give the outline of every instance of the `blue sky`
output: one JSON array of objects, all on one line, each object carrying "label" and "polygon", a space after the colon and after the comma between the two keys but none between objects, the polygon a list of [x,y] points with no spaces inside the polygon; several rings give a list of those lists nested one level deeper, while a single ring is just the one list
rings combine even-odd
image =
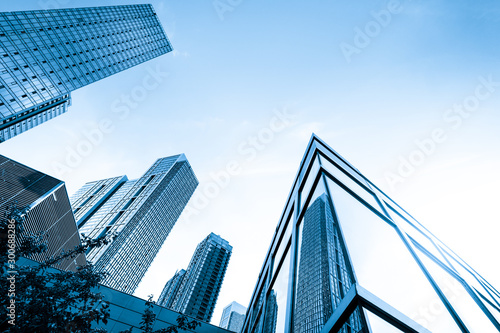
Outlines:
[{"label": "blue sky", "polygon": [[[269,244],[311,133],[314,132],[411,213],[496,286],[500,288],[500,269],[494,264],[498,250],[499,219],[497,215],[499,179],[500,78],[499,53],[500,4],[493,1],[327,1],[219,1],[151,1],[175,51],[74,92],[70,112],[1,144],[0,153],[65,181],[70,195],[87,181],[125,174],[131,179],[138,177],[159,157],[185,153],[200,181],[194,200],[198,203],[195,213],[181,217],[136,293],[140,298],[152,293],[157,297],[166,281],[180,268],[186,268],[197,244],[212,231],[227,239],[234,249],[212,322],[218,325],[223,307],[233,300],[247,306]],[[29,1],[1,2],[0,10],[5,11],[101,5],[98,1],[50,0]],[[95,143],[78,159],[72,155],[93,135]],[[147,76],[155,78],[156,86],[144,95],[139,94]],[[221,174],[227,171],[228,163],[237,167],[227,182]],[[201,210],[202,195],[216,191]],[[107,4],[130,4],[143,2],[111,0]],[[134,94],[137,98],[128,107],[123,99]],[[95,134],[104,121],[107,131]],[[211,189],[216,180],[220,183],[218,190]]]}]

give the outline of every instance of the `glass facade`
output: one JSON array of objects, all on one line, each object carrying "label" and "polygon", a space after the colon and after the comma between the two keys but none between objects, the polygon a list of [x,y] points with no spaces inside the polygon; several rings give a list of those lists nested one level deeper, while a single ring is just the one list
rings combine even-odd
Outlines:
[{"label": "glass facade", "polygon": [[176,272],[172,278],[167,282],[158,299],[157,304],[164,307],[170,308],[176,295],[178,291],[183,278],[186,271],[182,269]]},{"label": "glass facade", "polygon": [[232,302],[232,303],[225,307],[223,310],[219,327],[227,329],[236,332],[240,332],[246,312],[246,308],[240,304],[236,302]]},{"label": "glass facade", "polygon": [[[41,262],[58,255],[62,252],[72,250],[81,243],[77,228],[64,182],[21,164],[4,156],[0,155],[0,211],[4,212],[14,203],[20,208],[29,208],[23,224],[24,232],[17,238],[18,246],[22,243],[23,236],[41,235],[47,246],[46,252],[31,255],[31,259]],[[85,255],[79,254],[75,259],[68,258],[53,266],[59,269],[76,271],[77,267],[86,263]]]},{"label": "glass facade", "polygon": [[500,328],[500,293],[424,227],[374,185],[345,160],[317,137],[313,135],[306,151],[262,269],[246,315],[242,333],[321,332],[498,332]]},{"label": "glass facade", "polygon": [[[307,208],[302,222],[299,227],[298,250],[298,267],[293,324],[294,332],[320,332],[325,323],[330,317],[353,284],[353,275],[352,270],[346,263],[345,245],[338,226],[333,217],[329,199],[326,193],[324,192]],[[361,313],[356,313],[350,325],[350,332],[359,332],[366,327],[365,321]]]},{"label": "glass facade", "polygon": [[184,314],[205,322],[210,322],[222,284],[232,251],[232,246],[225,240],[219,236],[211,233],[198,245],[186,271],[179,276],[178,272],[167,283],[158,302],[173,310]]},{"label": "glass facade", "polygon": [[0,143],[67,111],[70,101],[70,92],[84,86],[171,51],[172,47],[151,5],[134,5],[8,12],[0,12]]},{"label": "glass facade", "polygon": [[158,159],[143,176],[135,180],[127,180],[126,175],[87,183],[70,198],[80,233],[93,238],[97,238],[113,234],[117,235],[110,244],[89,251],[86,258],[95,264],[96,268],[110,273],[102,283],[108,286],[129,293],[133,293],[185,207],[198,184],[198,181],[184,154]]}]

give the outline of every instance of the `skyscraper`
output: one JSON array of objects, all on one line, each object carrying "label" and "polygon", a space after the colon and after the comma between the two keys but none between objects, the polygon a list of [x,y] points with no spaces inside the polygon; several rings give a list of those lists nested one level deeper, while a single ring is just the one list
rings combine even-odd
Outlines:
[{"label": "skyscraper", "polygon": [[285,333],[337,332],[341,333],[392,332],[500,332],[500,293],[458,256],[337,153],[313,134],[303,158],[254,290],[241,332]]},{"label": "skyscraper", "polygon": [[66,112],[70,102],[70,92],[84,86],[171,51],[172,47],[151,5],[133,5],[10,12],[0,12],[0,143]]},{"label": "skyscraper", "polygon": [[172,278],[167,282],[158,299],[157,304],[170,309],[181,284],[183,278],[186,272],[183,268],[182,270],[176,272]]},{"label": "skyscraper", "polygon": [[[266,314],[265,321],[263,325],[263,332],[270,333],[276,333],[276,328],[278,311],[277,296],[276,292],[273,290],[271,290],[267,298],[266,305]],[[259,324],[257,325],[258,329],[256,332],[260,332],[260,327],[262,327],[262,320],[259,320]]]},{"label": "skyscraper", "polygon": [[[346,264],[343,240],[338,231],[327,196],[323,194],[316,199],[307,209],[304,215],[302,233],[302,238],[300,242],[300,255],[297,278],[297,299],[293,324],[294,332],[300,333],[320,331],[323,325],[330,317],[352,285],[353,274]],[[366,327],[362,314],[357,313],[350,324],[351,328],[354,332],[360,331],[361,327]]]},{"label": "skyscraper", "polygon": [[[180,284],[174,296],[168,296],[174,298],[169,301],[170,307],[173,310],[206,322],[210,322],[229,261],[232,252],[232,248],[227,241],[223,239],[219,236],[211,233],[198,245],[185,273],[179,277],[177,272],[172,279],[168,281],[162,293],[166,295],[168,289],[172,290],[171,286],[180,282]],[[167,299],[164,297],[158,300],[160,304],[166,304]]]},{"label": "skyscraper", "polygon": [[238,303],[233,301],[227,306],[223,310],[219,327],[227,329],[234,332],[238,332],[241,330],[246,311],[246,308],[242,305]]},{"label": "skyscraper", "polygon": [[93,238],[97,238],[112,234],[116,235],[112,243],[90,251],[87,255],[87,259],[93,262],[98,270],[106,271],[109,275],[104,279],[103,284],[124,292],[133,293],[179,217],[198,184],[195,174],[185,156],[183,154],[159,159],[137,180],[127,180],[126,175],[87,183],[72,196],[71,200],[80,233]]},{"label": "skyscraper", "polygon": [[[12,160],[0,154],[0,210],[2,215],[13,203],[19,208],[30,207],[23,224],[24,232],[17,238],[18,246],[24,236],[40,233],[47,246],[47,251],[34,255],[30,258],[37,261],[44,261],[65,251],[71,250],[81,244],[75,220],[72,211],[64,182]],[[81,254],[74,259],[67,259],[55,265],[56,268],[75,271],[78,265],[86,265],[85,255]]]}]

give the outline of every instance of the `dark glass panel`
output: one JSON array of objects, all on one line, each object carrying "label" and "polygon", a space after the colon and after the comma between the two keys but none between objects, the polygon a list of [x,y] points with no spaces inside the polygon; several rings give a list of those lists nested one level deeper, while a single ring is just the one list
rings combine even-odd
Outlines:
[{"label": "dark glass panel", "polygon": [[266,311],[262,333],[284,333],[286,325],[286,311],[288,299],[288,293],[290,262],[290,248],[288,248],[282,263],[279,269],[276,277],[268,293],[266,301],[265,309]]}]

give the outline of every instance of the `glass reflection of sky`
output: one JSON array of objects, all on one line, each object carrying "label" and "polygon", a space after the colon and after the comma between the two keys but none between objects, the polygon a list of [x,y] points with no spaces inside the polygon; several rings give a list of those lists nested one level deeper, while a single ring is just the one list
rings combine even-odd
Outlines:
[{"label": "glass reflection of sky", "polygon": [[395,229],[376,215],[332,181],[328,180],[329,186],[337,215],[345,238],[347,248],[352,261],[355,275],[359,284],[366,289],[407,316],[418,321],[425,327],[432,331],[439,331],[446,327],[448,332],[453,332],[452,328],[457,326],[446,310],[435,314],[436,320],[432,321],[424,320],[429,310],[423,306],[430,303],[439,302],[438,297],[427,279],[414,260]]}]

